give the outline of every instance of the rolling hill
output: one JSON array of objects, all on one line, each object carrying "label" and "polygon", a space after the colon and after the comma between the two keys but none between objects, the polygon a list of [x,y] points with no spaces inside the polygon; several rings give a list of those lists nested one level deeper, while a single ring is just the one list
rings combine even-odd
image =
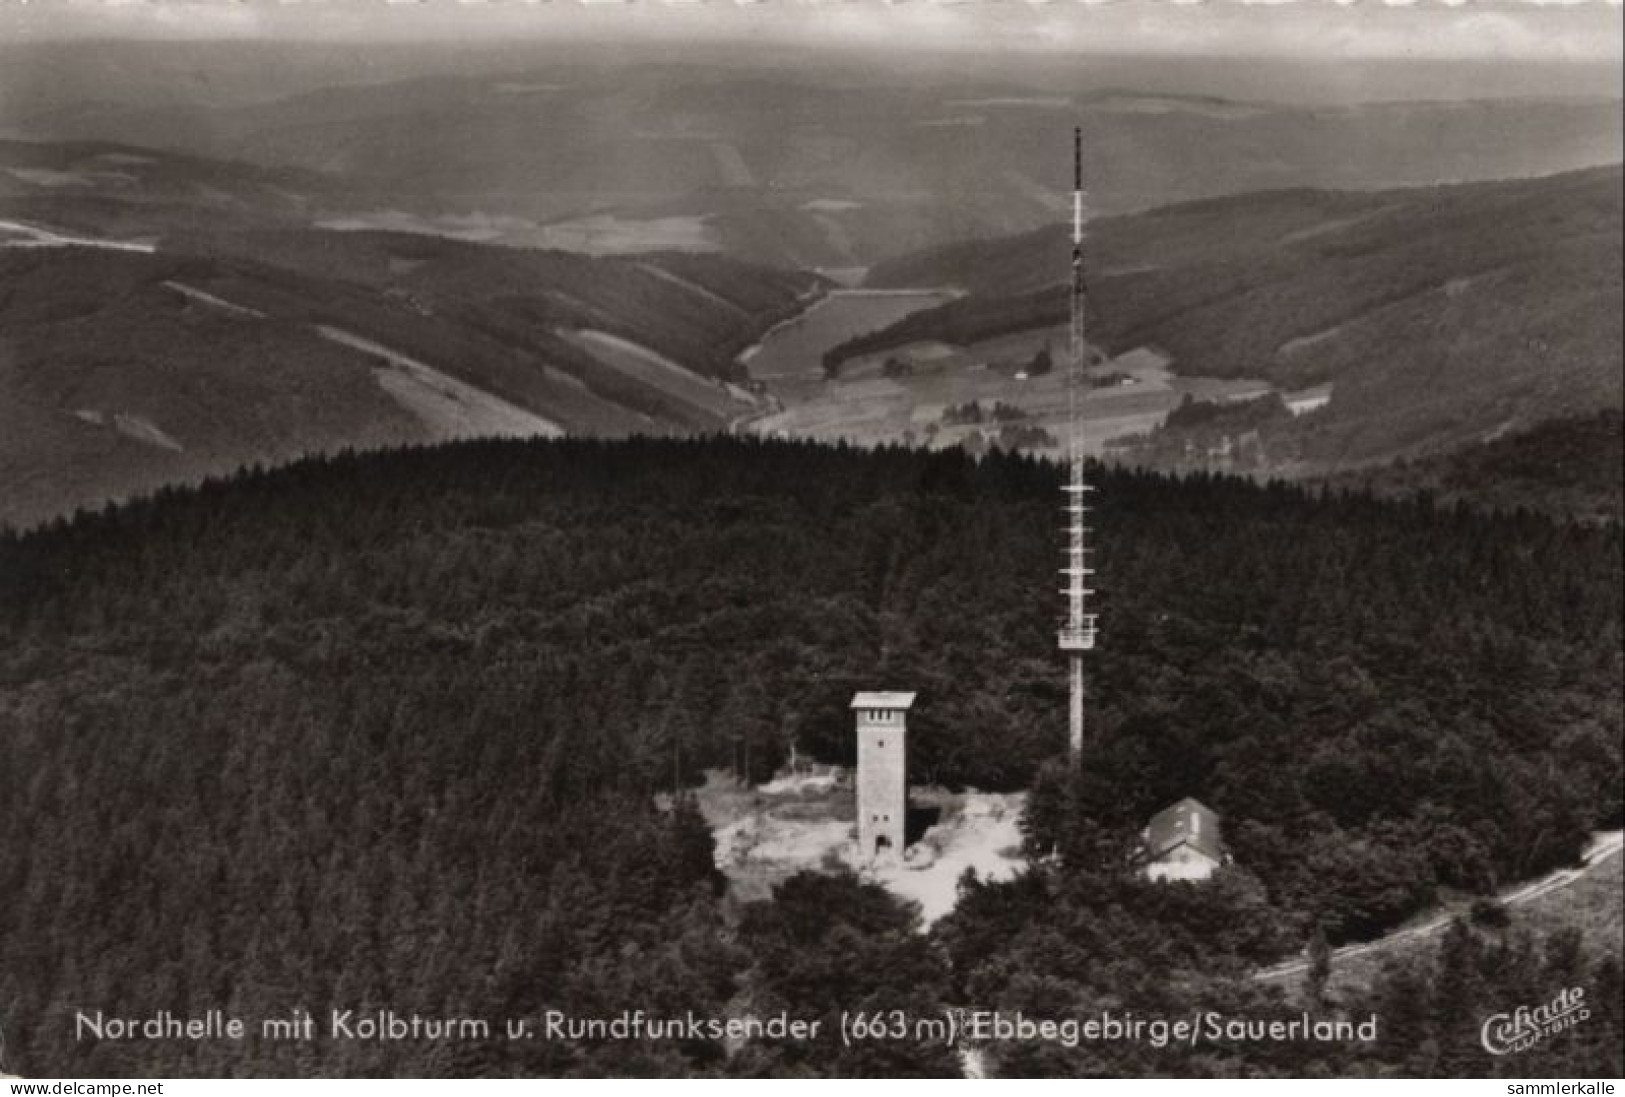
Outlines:
[{"label": "rolling hill", "polygon": [[1585,416],[1553,418],[1523,431],[1415,461],[1400,460],[1331,477],[1331,484],[1397,497],[1426,494],[1442,505],[1464,502],[1502,510],[1524,509],[1596,522],[1625,522],[1625,416],[1618,407]]},{"label": "rolling hill", "polygon": [[[1621,403],[1621,172],[1614,166],[1530,180],[1363,193],[1291,191],[1203,201],[1095,222],[1089,232],[1091,340],[1114,353],[1151,345],[1171,356],[1173,370],[1186,375],[1262,379],[1286,389],[1331,382],[1331,400],[1313,414],[1281,417],[1263,430],[1262,469],[1303,474],[1418,457],[1533,426],[1550,417],[1589,414]],[[878,265],[870,274],[873,285],[958,285],[969,295],[837,348],[833,360],[935,340],[963,344],[1064,322],[1068,235],[1058,228],[940,249]]]},{"label": "rolling hill", "polygon": [[423,235],[315,229],[301,213],[321,179],[120,146],[41,147],[11,142],[0,147],[0,163],[22,173],[27,193],[0,192],[0,355],[0,522],[25,524],[159,486],[317,451],[487,435],[676,433],[719,430],[756,407],[756,397],[737,384],[733,356],[820,288],[820,280],[706,255],[660,254],[607,258],[490,246]]}]

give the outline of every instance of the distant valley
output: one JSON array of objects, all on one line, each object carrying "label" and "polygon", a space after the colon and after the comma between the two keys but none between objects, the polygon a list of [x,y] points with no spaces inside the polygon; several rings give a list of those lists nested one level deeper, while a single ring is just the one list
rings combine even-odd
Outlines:
[{"label": "distant valley", "polygon": [[[0,257],[0,385],[5,386],[2,520],[21,525],[161,486],[314,452],[485,435],[625,435],[720,431],[1057,452],[1065,436],[1064,344],[1066,236],[1059,227],[916,252],[878,263],[857,292],[818,276],[687,251],[596,257],[399,232],[314,227],[330,183],[317,173],[205,160],[123,145],[0,143]],[[1423,458],[1620,404],[1619,168],[1604,168],[1534,180],[1362,193],[1297,190],[1200,201],[1092,222],[1089,233],[1091,384],[1081,404],[1091,451],[1135,464],[1311,477]]]},{"label": "distant valley", "polygon": [[[1192,203],[1091,223],[1087,248],[1095,383],[1082,402],[1090,439],[1119,459],[1158,467],[1311,476],[1430,455],[1529,430],[1550,419],[1620,407],[1620,168],[1614,167],[1522,181],[1361,193],[1292,190]],[[1058,226],[1007,238],[946,247],[881,264],[869,275],[872,286],[953,286],[961,297],[834,346],[823,364],[844,382],[888,386],[909,407],[913,423],[892,422],[895,436],[937,414],[917,415],[909,390],[926,401],[1003,400],[1054,431],[1061,420],[1052,378],[1025,375],[1038,351],[1065,353],[1067,234]],[[1166,384],[1154,364],[1164,365],[1195,403],[1162,430],[1161,422],[1182,396],[1177,390],[1147,404],[1148,385]],[[1273,390],[1287,397],[1269,406],[1243,402]],[[826,402],[840,398],[839,380],[822,390]],[[943,387],[943,376],[966,378],[960,387]],[[825,416],[826,429],[839,432],[838,416]]]},{"label": "distant valley", "polygon": [[29,179],[74,180],[64,198],[0,192],[0,449],[0,522],[22,525],[158,487],[322,451],[484,436],[665,434],[721,430],[760,404],[735,373],[734,356],[819,289],[816,277],[756,268],[721,256],[673,254],[609,259],[485,246],[418,235],[320,231],[300,225],[295,198],[245,203],[242,191],[272,186],[256,171],[116,146],[41,146],[0,144],[0,163]]},{"label": "distant valley", "polygon": [[397,58],[349,74],[328,55],[299,77],[244,53],[236,70],[182,52],[107,60],[87,44],[10,58],[0,144],[0,522],[25,525],[155,488],[310,453],[490,435],[754,434],[1059,453],[1070,399],[1064,382],[1065,130],[1084,126],[1089,191],[1090,381],[1081,405],[1090,452],[1136,465],[1314,478],[1419,462],[1620,404],[1619,103],[1569,83],[1564,97],[1291,101],[1202,93],[1150,68],[1143,87],[1098,73],[887,73],[812,65],[640,66],[560,57],[419,71]]}]

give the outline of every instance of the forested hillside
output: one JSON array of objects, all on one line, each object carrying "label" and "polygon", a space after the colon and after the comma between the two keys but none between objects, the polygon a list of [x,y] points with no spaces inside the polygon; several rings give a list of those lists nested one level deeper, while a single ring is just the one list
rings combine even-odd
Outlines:
[{"label": "forested hillside", "polygon": [[265,226],[298,222],[313,208],[336,202],[343,186],[330,175],[293,168],[262,167],[238,160],[211,159],[112,141],[23,141],[0,138],[0,216],[29,220],[37,217],[69,228],[123,235],[155,234],[174,224],[197,223],[201,210],[216,224]]},{"label": "forested hillside", "polygon": [[557,337],[559,330],[601,329],[650,348],[700,376],[737,378],[736,355],[772,324],[793,312],[800,296],[820,284],[815,275],[760,267],[713,254],[656,253],[634,257],[594,257],[567,252],[490,246],[416,233],[313,230],[224,233],[179,232],[163,237],[163,246],[179,252],[297,271],[323,284],[352,283],[380,291],[445,324],[462,327],[537,354],[593,387],[604,368]]},{"label": "forested hillside", "polygon": [[1625,413],[1617,408],[1588,416],[1554,419],[1523,431],[1424,460],[1406,461],[1345,474],[1333,480],[1336,486],[1363,489],[1390,497],[1427,492],[1444,505],[1462,501],[1507,511],[1522,507],[1551,514],[1601,521],[1625,521]]},{"label": "forested hillside", "polygon": [[[1285,472],[1342,470],[1398,457],[1417,458],[1555,417],[1582,415],[1621,404],[1621,174],[1615,166],[1529,180],[1363,193],[1304,191],[1270,192],[1172,206],[1090,225],[1088,248],[1090,339],[1113,354],[1150,344],[1170,353],[1174,370],[1187,375],[1262,378],[1286,390],[1333,381],[1331,400],[1321,411],[1263,432],[1270,470]],[[970,295],[832,350],[831,362],[928,338],[961,344],[1065,322],[1068,237],[1060,226],[1048,231],[940,249],[874,268],[873,285],[959,285]]]},{"label": "forested hillside", "polygon": [[[1482,890],[1569,862],[1592,827],[1620,824],[1620,530],[1320,495],[1229,480],[1101,471],[1102,648],[1091,661],[1091,742],[1078,783],[1047,768],[1064,743],[1064,669],[1054,654],[1057,470],[1027,458],[718,441],[497,442],[320,458],[0,538],[0,1019],[19,1067],[36,1073],[942,1072],[953,1067],[937,1048],[685,1044],[224,1044],[74,1042],[71,1011],[229,1008],[250,1017],[367,1006],[442,1015],[791,1010],[807,1017],[876,1005],[1217,1002],[1275,1008],[1246,967],[1300,946],[1317,924],[1333,941],[1380,933],[1447,889]],[[1034,784],[1030,841],[1062,858],[944,922],[946,954],[925,948],[906,911],[853,881],[796,883],[770,905],[735,913],[716,900],[710,838],[691,807],[661,812],[655,798],[748,750],[761,780],[793,744],[829,762],[850,759],[849,692],[868,686],[921,690],[911,732],[913,780],[1005,790]],[[1116,856],[1152,810],[1191,794],[1223,813],[1238,867],[1207,888],[1137,885]],[[1138,1049],[1067,1061],[1069,1070],[1296,1070],[1309,1051],[1252,1046],[1156,1061]],[[1348,1070],[1412,1069],[1380,1047],[1345,1064]]]},{"label": "forested hillside", "polygon": [[344,448],[496,436],[665,434],[715,431],[758,409],[734,361],[736,354],[815,295],[822,281],[812,274],[772,270],[716,255],[650,254],[627,258],[489,246],[421,234],[311,229],[310,208],[331,197],[332,179],[207,161],[123,145],[38,145],[0,141],[0,500],[0,523],[26,525],[157,487]]},{"label": "forested hillside", "polygon": [[[1151,884],[1124,870],[1112,843],[1086,842],[1069,846],[1069,864],[1002,883],[966,882],[958,908],[933,931],[946,948],[959,1000],[996,1004],[1008,1016],[1138,1019],[1148,1024],[1139,1036],[1067,1045],[1054,1039],[999,1042],[987,1048],[988,1068],[999,1077],[1068,1077],[1613,1077],[1621,1071],[1625,1005],[1619,942],[1588,948],[1577,930],[1525,925],[1489,904],[1482,919],[1457,919],[1425,951],[1384,959],[1370,987],[1330,989],[1326,969],[1312,969],[1286,992],[1246,977],[1245,960],[1269,940],[1275,922],[1254,882],[1242,873],[1225,873],[1206,886]],[[1581,988],[1587,1012],[1568,1029],[1515,1054],[1490,1055],[1481,1043],[1486,1018],[1549,1003],[1555,988]],[[1228,1027],[1239,1023],[1300,1022],[1304,1016],[1376,1024],[1375,1040],[1258,1039]],[[1172,1023],[1194,1023],[1196,1034],[1181,1041]]]}]

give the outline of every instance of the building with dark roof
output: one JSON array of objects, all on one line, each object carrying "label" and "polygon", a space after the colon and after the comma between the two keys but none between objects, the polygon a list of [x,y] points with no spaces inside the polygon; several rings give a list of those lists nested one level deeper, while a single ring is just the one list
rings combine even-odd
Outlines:
[{"label": "building with dark roof", "polygon": [[1204,880],[1230,859],[1223,845],[1220,816],[1196,799],[1187,797],[1155,814],[1142,832],[1142,870],[1150,880]]}]

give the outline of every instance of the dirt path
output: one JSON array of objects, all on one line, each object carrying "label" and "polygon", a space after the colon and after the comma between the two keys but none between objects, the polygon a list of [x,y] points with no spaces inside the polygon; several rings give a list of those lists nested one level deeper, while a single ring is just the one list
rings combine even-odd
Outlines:
[{"label": "dirt path", "polygon": [[[1501,893],[1497,898],[1505,906],[1517,906],[1569,886],[1589,874],[1607,860],[1620,854],[1625,845],[1625,831],[1597,832],[1583,854],[1581,867],[1560,870],[1534,881]],[[1435,917],[1423,924],[1396,931],[1376,940],[1342,947],[1331,951],[1332,961],[1387,949],[1397,944],[1408,943],[1441,933],[1456,917],[1454,913]],[[1269,981],[1288,977],[1306,972],[1310,964],[1306,958],[1278,964],[1255,973],[1254,979]]]}]

